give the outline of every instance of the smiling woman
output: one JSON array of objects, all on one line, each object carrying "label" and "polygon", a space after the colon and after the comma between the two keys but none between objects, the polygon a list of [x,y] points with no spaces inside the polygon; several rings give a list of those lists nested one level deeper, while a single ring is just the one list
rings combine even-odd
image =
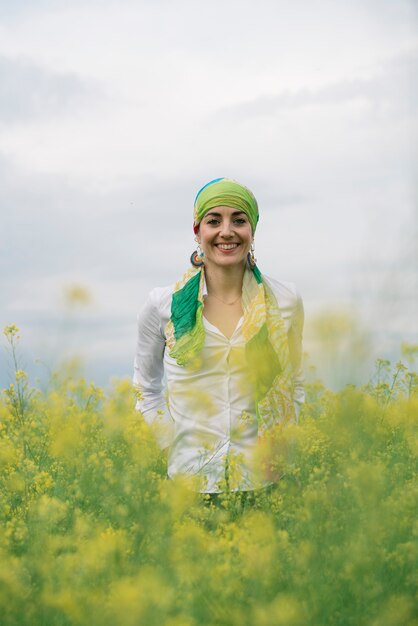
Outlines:
[{"label": "smiling woman", "polygon": [[185,475],[195,477],[198,490],[205,493],[228,491],[245,492],[268,486],[274,479],[255,471],[254,460],[264,434],[275,426],[297,420],[300,405],[304,400],[303,377],[301,364],[303,317],[302,301],[293,284],[276,281],[261,275],[254,257],[254,236],[259,216],[257,201],[251,191],[233,179],[220,178],[205,185],[196,196],[194,210],[194,229],[198,249],[191,256],[192,265],[174,286],[153,289],[139,317],[134,379],[138,392],[137,410],[141,411],[146,421],[154,426],[161,446],[168,449],[168,476]]}]

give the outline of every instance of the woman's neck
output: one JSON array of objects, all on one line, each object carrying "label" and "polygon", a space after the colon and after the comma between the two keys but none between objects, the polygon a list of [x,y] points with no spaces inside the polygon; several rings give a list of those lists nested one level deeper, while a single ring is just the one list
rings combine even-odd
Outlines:
[{"label": "woman's neck", "polygon": [[205,277],[208,294],[213,293],[217,296],[227,299],[241,294],[243,278],[245,270],[245,265],[242,265],[230,267],[222,267],[210,265],[205,267]]}]

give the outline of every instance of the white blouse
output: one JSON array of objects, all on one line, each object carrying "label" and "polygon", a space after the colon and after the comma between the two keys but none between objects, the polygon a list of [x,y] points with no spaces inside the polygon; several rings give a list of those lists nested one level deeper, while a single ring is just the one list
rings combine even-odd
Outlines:
[{"label": "white blouse", "polygon": [[[241,331],[243,318],[240,319],[232,336],[228,339],[203,316],[206,335],[200,358],[200,368],[192,370],[178,365],[169,355],[165,343],[165,329],[170,317],[173,286],[153,289],[138,317],[138,330],[133,382],[139,392],[136,407],[155,430],[158,441],[163,448],[169,447],[168,462],[168,476],[184,475],[195,476],[202,480],[198,488],[202,492],[219,492],[227,488],[234,490],[251,490],[270,483],[265,480],[259,480],[252,468],[258,428],[253,394],[246,378],[245,342]],[[263,276],[274,292],[287,330],[294,382],[294,399],[297,416],[304,397],[302,362],[302,334],[304,317],[302,300],[292,283],[279,282]],[[203,296],[207,293],[204,287]]]}]

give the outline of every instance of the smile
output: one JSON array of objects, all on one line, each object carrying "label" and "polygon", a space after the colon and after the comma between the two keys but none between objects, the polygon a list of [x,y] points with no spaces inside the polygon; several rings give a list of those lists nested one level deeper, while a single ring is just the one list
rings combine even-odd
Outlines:
[{"label": "smile", "polygon": [[223,250],[230,250],[238,247],[240,245],[237,243],[230,243],[228,244],[215,244],[216,246],[217,247]]}]

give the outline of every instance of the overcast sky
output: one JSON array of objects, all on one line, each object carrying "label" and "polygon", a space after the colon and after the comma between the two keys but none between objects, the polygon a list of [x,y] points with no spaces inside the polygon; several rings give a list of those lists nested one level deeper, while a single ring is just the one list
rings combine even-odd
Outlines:
[{"label": "overcast sky", "polygon": [[[173,283],[188,265],[193,246],[192,207],[197,189],[218,175],[236,178],[251,188],[258,200],[261,215],[256,237],[256,254],[261,270],[274,278],[295,281],[304,299],[307,319],[306,347],[316,360],[322,348],[314,329],[317,317],[338,310],[360,317],[359,327],[369,331],[370,356],[394,356],[402,340],[418,342],[418,220],[417,216],[418,6],[415,0],[230,0],[203,2],[188,0],[73,0],[71,4],[61,0],[0,1],[0,324],[16,323],[21,329],[27,368],[36,375],[35,359],[41,359],[48,368],[71,351],[83,354],[89,375],[103,385],[113,375],[131,375],[137,313],[151,287]],[[74,283],[89,289],[92,304],[69,311],[62,301],[63,290]],[[0,384],[8,382],[2,354]]]}]

